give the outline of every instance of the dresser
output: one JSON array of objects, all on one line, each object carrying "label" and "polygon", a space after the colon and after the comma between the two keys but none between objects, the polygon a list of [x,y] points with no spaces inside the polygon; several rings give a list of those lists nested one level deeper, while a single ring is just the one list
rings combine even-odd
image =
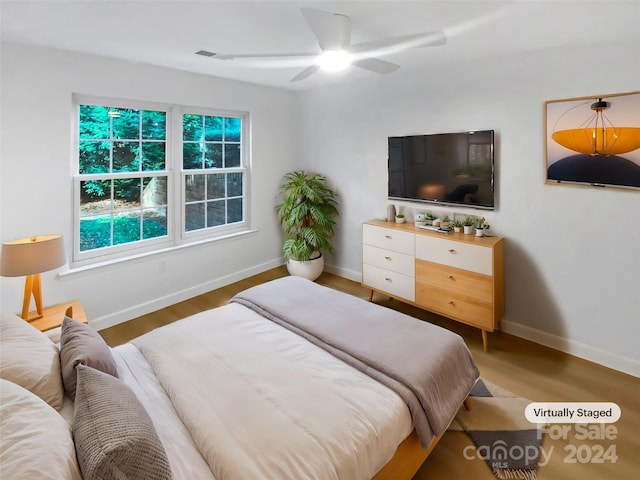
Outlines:
[{"label": "dresser", "polygon": [[488,351],[488,333],[500,328],[500,322],[504,314],[504,238],[495,236],[481,237],[452,232],[447,235],[417,228],[412,224],[398,224],[382,221],[369,221],[362,225],[362,245],[362,284],[371,290],[370,301],[375,291],[427,310],[481,329],[484,349]]}]

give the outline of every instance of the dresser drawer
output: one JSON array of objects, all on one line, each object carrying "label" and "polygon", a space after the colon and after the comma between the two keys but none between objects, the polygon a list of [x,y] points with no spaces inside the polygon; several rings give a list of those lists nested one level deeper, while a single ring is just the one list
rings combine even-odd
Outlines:
[{"label": "dresser drawer", "polygon": [[373,265],[363,264],[363,285],[387,293],[391,296],[401,298],[413,302],[415,298],[415,282],[414,277],[384,269]]},{"label": "dresser drawer", "polygon": [[423,283],[459,294],[474,298],[487,303],[493,303],[493,277],[477,273],[467,270],[459,269],[436,263],[420,260],[416,260],[416,278]]},{"label": "dresser drawer", "polygon": [[420,306],[454,319],[489,331],[493,331],[495,327],[492,304],[481,301],[422,283],[416,283],[416,303]]},{"label": "dresser drawer", "polygon": [[363,244],[369,245],[409,255],[414,255],[415,241],[415,234],[409,232],[405,232],[389,228],[380,227],[364,224],[363,227]]},{"label": "dresser drawer", "polygon": [[425,235],[417,235],[415,248],[417,259],[425,260],[487,275],[493,275],[493,253],[491,248],[441,238],[437,238]]},{"label": "dresser drawer", "polygon": [[414,257],[413,256],[369,245],[363,245],[363,263],[372,265],[399,273],[412,277],[414,277],[415,266]]}]

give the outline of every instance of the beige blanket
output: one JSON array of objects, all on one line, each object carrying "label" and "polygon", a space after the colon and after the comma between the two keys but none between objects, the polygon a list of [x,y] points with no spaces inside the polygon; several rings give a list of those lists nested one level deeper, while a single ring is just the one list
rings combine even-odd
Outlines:
[{"label": "beige blanket", "polygon": [[413,422],[424,448],[430,444],[434,434],[439,435],[445,431],[479,376],[479,372],[466,345],[460,336],[442,328],[298,277],[286,277],[247,289],[230,300],[245,305],[282,326],[295,332],[392,389],[405,400],[411,413]]}]

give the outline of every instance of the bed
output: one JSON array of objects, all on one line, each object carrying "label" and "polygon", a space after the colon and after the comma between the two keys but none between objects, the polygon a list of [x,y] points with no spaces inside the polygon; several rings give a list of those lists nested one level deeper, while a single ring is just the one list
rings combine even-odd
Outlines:
[{"label": "bed", "polygon": [[270,479],[410,479],[448,426],[477,379],[479,372],[463,339],[447,330],[297,277],[284,277],[243,291],[223,306],[162,327],[111,350],[90,327],[65,318],[59,347],[18,317],[3,314],[1,337],[1,427],[0,469],[7,478],[79,478]]}]

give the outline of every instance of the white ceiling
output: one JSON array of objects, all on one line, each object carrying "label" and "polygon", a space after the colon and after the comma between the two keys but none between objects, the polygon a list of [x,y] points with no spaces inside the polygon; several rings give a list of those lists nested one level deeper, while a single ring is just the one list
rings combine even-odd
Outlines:
[{"label": "white ceiling", "polygon": [[[462,62],[485,55],[510,55],[560,46],[585,45],[635,41],[640,46],[640,1],[480,1],[289,1],[195,1],[187,0],[105,1],[91,0],[61,1],[1,0],[1,41],[40,45],[142,62],[209,75],[292,89],[315,88],[340,82],[364,81],[378,74],[354,68],[340,74],[318,73],[301,82],[289,82],[305,65],[283,65],[274,62],[245,64],[239,60],[225,61],[207,58],[193,54],[201,49],[224,54],[263,53],[319,52],[319,46],[300,13],[300,6],[310,7],[346,15],[351,18],[353,44],[406,34],[442,30],[449,37],[446,46],[415,49],[389,55],[383,59],[402,65],[401,69],[389,75],[432,74],[443,63]],[[594,59],[594,63],[585,68],[596,68],[607,59]]]}]

